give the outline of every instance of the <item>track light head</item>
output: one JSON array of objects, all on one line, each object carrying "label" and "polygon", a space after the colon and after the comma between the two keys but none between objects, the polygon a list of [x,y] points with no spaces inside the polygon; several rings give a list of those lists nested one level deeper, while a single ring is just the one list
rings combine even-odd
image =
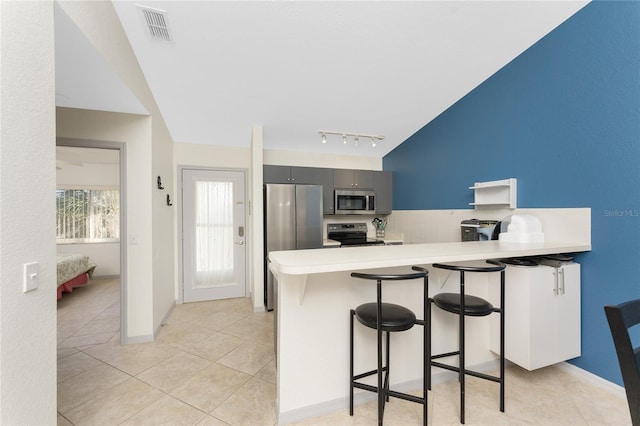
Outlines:
[{"label": "track light head", "polygon": [[380,141],[384,139],[384,135],[373,135],[358,133],[339,132],[324,130],[318,131],[321,136],[321,140],[323,144],[327,144],[327,135],[333,135],[342,136],[343,145],[347,145],[348,137],[351,136],[355,139],[353,141],[356,148],[359,144],[359,137],[370,138],[372,147],[376,147],[376,141]]}]

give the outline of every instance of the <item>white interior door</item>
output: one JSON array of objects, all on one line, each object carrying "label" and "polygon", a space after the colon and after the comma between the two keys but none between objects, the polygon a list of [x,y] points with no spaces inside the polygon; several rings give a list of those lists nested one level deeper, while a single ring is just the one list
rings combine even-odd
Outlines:
[{"label": "white interior door", "polygon": [[244,171],[229,171],[182,169],[182,190],[183,260],[183,302],[189,302],[246,296],[247,292],[246,280],[245,175]]}]

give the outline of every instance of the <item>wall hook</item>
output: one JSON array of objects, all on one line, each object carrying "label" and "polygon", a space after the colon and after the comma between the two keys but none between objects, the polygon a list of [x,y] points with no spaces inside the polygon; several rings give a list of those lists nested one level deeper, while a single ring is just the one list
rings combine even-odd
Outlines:
[{"label": "wall hook", "polygon": [[173,205],[171,201],[170,196],[168,193],[166,196],[166,202],[168,206],[172,206]]},{"label": "wall hook", "polygon": [[161,177],[159,175],[157,178],[157,188],[161,190],[165,189],[164,188],[162,185]]}]

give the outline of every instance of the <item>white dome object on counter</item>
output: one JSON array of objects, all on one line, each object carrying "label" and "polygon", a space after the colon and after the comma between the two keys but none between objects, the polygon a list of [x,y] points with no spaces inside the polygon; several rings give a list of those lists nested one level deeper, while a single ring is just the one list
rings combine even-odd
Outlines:
[{"label": "white dome object on counter", "polygon": [[544,234],[542,230],[542,225],[540,221],[537,217],[530,215],[512,215],[507,217],[503,221],[503,226],[507,222],[506,232],[502,231],[499,235],[499,241],[525,243],[539,243],[544,242]]}]

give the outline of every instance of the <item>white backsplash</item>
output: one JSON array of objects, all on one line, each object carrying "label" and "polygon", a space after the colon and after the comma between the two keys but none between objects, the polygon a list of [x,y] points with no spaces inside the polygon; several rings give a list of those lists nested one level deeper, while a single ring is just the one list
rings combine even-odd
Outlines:
[{"label": "white backsplash", "polygon": [[501,220],[507,216],[515,214],[527,214],[535,216],[542,222],[543,231],[547,242],[557,242],[570,241],[591,243],[591,208],[550,208],[548,209],[492,209],[434,210],[394,210],[392,214],[387,216],[387,232],[403,236],[404,244],[457,242],[461,241],[461,221],[469,219]]}]

